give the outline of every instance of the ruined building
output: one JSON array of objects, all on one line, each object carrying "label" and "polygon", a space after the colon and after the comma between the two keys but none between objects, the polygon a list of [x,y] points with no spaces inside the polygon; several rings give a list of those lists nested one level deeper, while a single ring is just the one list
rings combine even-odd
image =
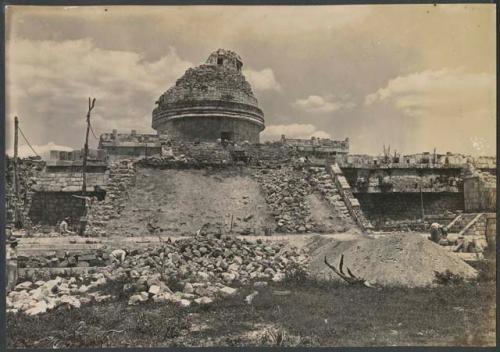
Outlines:
[{"label": "ruined building", "polygon": [[241,71],[243,64],[241,58],[234,52],[227,50],[219,49],[211,54],[205,63],[197,67],[188,69],[175,85],[162,94],[156,103],[157,107],[153,110],[152,127],[160,134],[166,134],[173,139],[209,141],[224,140],[230,140],[238,142],[246,141],[253,143],[259,143],[259,133],[265,128],[263,112],[259,109],[257,101],[250,86]]}]

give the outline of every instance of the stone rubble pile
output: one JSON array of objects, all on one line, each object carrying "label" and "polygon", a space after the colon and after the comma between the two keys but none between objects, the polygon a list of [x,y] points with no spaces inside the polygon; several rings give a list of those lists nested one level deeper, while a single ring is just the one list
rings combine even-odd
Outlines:
[{"label": "stone rubble pile", "polygon": [[231,296],[237,293],[239,285],[252,285],[256,288],[267,286],[269,281],[276,282],[283,281],[287,275],[307,266],[309,259],[303,250],[288,246],[284,243],[245,240],[223,235],[202,232],[193,237],[170,242],[164,242],[160,246],[143,250],[133,249],[121,264],[110,265],[99,269],[99,273],[83,274],[66,278],[57,277],[51,280],[26,281],[17,285],[15,289],[7,295],[7,312],[15,313],[20,312],[31,315],[43,313],[62,305],[78,308],[82,305],[93,301],[100,302],[114,296],[97,292],[97,288],[108,283],[123,283],[123,293],[128,299],[128,304],[133,305],[146,301],[169,302],[186,307],[194,303],[200,305],[212,303],[216,299]]},{"label": "stone rubble pile", "polygon": [[57,277],[54,279],[45,281],[39,280],[34,282],[30,281],[26,281],[18,284],[13,291],[9,292],[6,298],[7,313],[13,313],[22,312],[29,315],[35,315],[40,314],[64,305],[74,308],[79,308],[84,304],[94,301],[101,302],[112,298],[112,295],[104,295],[95,289],[100,286],[106,284],[107,280],[101,272],[87,276],[65,278]]},{"label": "stone rubble pile", "polygon": [[154,155],[142,158],[137,161],[136,164],[143,167],[150,167],[181,168],[185,167],[190,164],[195,162],[195,160],[183,154],[176,154],[172,156],[166,155],[165,156],[159,155]]},{"label": "stone rubble pile", "polygon": [[307,231],[311,231],[317,226],[311,218],[311,212],[305,198],[312,191],[310,186],[306,179],[307,170],[296,170],[291,167],[284,167],[279,169],[259,170],[255,175],[264,191],[267,204],[269,205],[277,225],[276,231],[286,233],[303,233]]},{"label": "stone rubble pile", "polygon": [[281,243],[269,243],[259,240],[253,242],[228,236],[202,233],[194,237],[180,240],[128,256],[119,267],[110,269],[104,273],[111,280],[126,280],[122,290],[129,295],[129,304],[133,305],[150,300],[157,302],[173,302],[182,306],[212,303],[216,298],[231,296],[237,292],[237,288],[231,287],[252,283],[255,287],[267,285],[268,281],[279,282],[285,279],[286,274],[301,266],[305,267],[308,259],[304,252]]},{"label": "stone rubble pile", "polygon": [[103,250],[82,250],[80,251],[74,251],[70,252],[62,251],[47,251],[44,255],[30,256],[18,255],[18,262],[19,268],[50,268],[85,267],[102,267],[108,264],[110,255]]}]

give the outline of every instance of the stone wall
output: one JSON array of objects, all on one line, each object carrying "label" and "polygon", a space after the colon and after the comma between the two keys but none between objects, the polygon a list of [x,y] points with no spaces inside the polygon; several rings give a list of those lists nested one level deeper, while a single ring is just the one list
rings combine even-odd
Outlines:
[{"label": "stone wall", "polygon": [[[63,168],[63,171],[59,170],[51,170],[42,163],[32,163],[27,167],[28,161],[23,161],[25,165],[23,172],[20,172],[21,198],[20,206],[24,215],[24,227],[28,229],[32,225],[42,224],[47,225],[55,225],[67,216],[75,223],[83,213],[83,200],[71,196],[81,194],[82,182],[82,174],[80,169],[72,167]],[[107,177],[107,173],[103,172],[95,172],[91,173],[87,173],[87,190],[90,196],[95,196],[99,198],[104,198]],[[8,201],[14,198],[9,196],[12,192],[11,177],[9,175],[7,188],[9,191],[7,199],[8,217],[8,221],[12,221],[12,211],[8,210],[14,206]]]},{"label": "stone wall", "polygon": [[106,146],[105,148],[107,152],[108,158],[109,161],[113,161],[117,160],[135,158],[146,157],[156,155],[161,155],[161,147],[147,147],[138,145],[136,146],[129,146],[125,147],[121,146]]},{"label": "stone wall", "polygon": [[496,176],[487,173],[477,172],[472,175],[465,178],[464,183],[465,210],[469,212],[477,212],[481,211],[496,212]]},{"label": "stone wall", "polygon": [[[357,193],[356,196],[365,215],[369,218],[372,223],[378,227],[384,227],[384,223],[387,222],[402,220],[420,220],[422,215],[420,194],[416,193]],[[425,216],[433,215],[436,216],[450,212],[455,213],[458,211],[463,211],[464,208],[463,193],[423,193],[424,213]],[[407,225],[412,226],[409,222]]]},{"label": "stone wall", "polygon": [[[36,180],[45,168],[45,162],[40,159],[34,158],[27,158],[23,159],[19,159],[18,164],[19,186],[19,198],[17,201],[17,205],[20,212],[22,227],[30,227],[32,224],[29,214]],[[16,200],[14,189],[14,167],[12,158],[7,158],[6,163],[5,184],[6,196],[5,194],[6,210],[6,222],[11,225],[13,225]]]},{"label": "stone wall", "polygon": [[180,119],[166,120],[156,127],[158,130],[165,131],[174,139],[192,141],[198,140],[203,141],[215,141],[221,138],[223,132],[227,132],[232,134],[230,139],[236,141],[247,141],[251,143],[259,143],[259,134],[262,128],[258,125],[252,122],[219,116],[195,116],[193,117],[184,117]]},{"label": "stone wall", "polygon": [[159,102],[160,107],[183,100],[227,100],[230,95],[231,100],[250,105],[257,105],[257,101],[252,92],[250,84],[246,81],[244,76],[237,70],[226,69],[225,67],[219,67],[215,65],[201,65],[197,67],[188,69],[182,77],[176,81],[176,85],[169,89],[160,97]]},{"label": "stone wall", "polygon": [[148,167],[179,168],[179,169],[194,168],[198,168],[207,166],[218,167],[224,167],[232,165],[236,165],[242,162],[246,165],[257,167],[262,167],[277,168],[283,166],[290,166],[293,160],[301,155],[293,149],[278,143],[258,144],[223,144],[216,142],[196,142],[173,140],[171,143],[171,149],[174,157],[153,157],[140,160],[138,162],[141,166]]},{"label": "stone wall", "polygon": [[[162,94],[157,102],[158,106],[153,110],[152,127],[156,130],[177,139],[193,140],[197,139],[214,141],[220,138],[255,143],[259,141],[259,132],[264,129],[264,114],[258,107],[258,103],[249,84],[241,72],[241,62],[237,60],[233,54],[215,54],[210,56],[207,64],[188,69],[182,77],[177,80],[175,85]],[[224,132],[230,134],[222,136]]]},{"label": "stone wall", "polygon": [[[60,192],[42,191],[34,193],[29,213],[29,215],[32,220],[33,224],[50,225],[55,226],[62,220],[68,216],[70,219],[70,226],[76,230],[76,225],[84,212],[84,200],[72,196],[77,195],[81,196],[81,192]],[[103,197],[103,193],[89,192],[89,196]]]},{"label": "stone wall", "polygon": [[292,160],[294,158],[298,156],[298,153],[294,149],[287,146],[282,145],[279,143],[269,143],[267,144],[254,144],[246,145],[242,146],[246,153],[251,159],[251,164],[264,166],[271,167],[279,166],[289,164]]},{"label": "stone wall", "polygon": [[488,243],[492,248],[496,248],[496,238],[497,234],[496,227],[496,213],[487,213],[486,216],[486,236]]},{"label": "stone wall", "polygon": [[[35,184],[32,187],[34,191],[39,192],[78,192],[82,190],[83,176],[81,171],[69,171],[55,172],[45,171],[47,172],[40,173],[38,177],[34,179]],[[87,191],[90,192],[105,190],[108,176],[108,172],[88,172],[86,175],[87,187]]]},{"label": "stone wall", "polygon": [[379,166],[380,167],[373,166],[371,167],[358,168],[352,167],[341,167],[344,174],[354,193],[369,192],[406,192],[413,193],[418,192],[422,189],[423,192],[462,192],[463,187],[463,183],[461,175],[462,168],[420,167],[399,167],[395,168]]},{"label": "stone wall", "polygon": [[106,227],[110,219],[117,218],[125,207],[130,189],[135,185],[135,178],[136,172],[134,160],[121,160],[112,162],[109,164],[109,175],[106,187],[106,195],[105,199],[93,204],[89,215],[89,219],[92,225],[90,236],[107,236]]}]

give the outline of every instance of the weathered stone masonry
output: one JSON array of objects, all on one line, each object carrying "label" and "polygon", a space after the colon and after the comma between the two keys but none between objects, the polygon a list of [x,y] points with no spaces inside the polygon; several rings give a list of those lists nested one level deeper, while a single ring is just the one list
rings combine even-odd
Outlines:
[{"label": "weathered stone masonry", "polygon": [[153,111],[152,127],[160,133],[165,134],[174,139],[215,141],[218,139],[259,143],[259,134],[264,128],[264,113],[258,108],[257,100],[253,94],[251,87],[241,72],[242,62],[240,57],[233,52],[220,49],[210,55],[205,64],[197,67],[188,69],[180,79],[158,99],[157,106]]}]

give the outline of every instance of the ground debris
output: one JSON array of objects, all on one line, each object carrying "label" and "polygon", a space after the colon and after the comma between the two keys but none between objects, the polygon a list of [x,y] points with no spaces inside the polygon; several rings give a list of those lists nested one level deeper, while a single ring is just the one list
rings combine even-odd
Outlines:
[{"label": "ground debris", "polygon": [[252,285],[255,281],[258,288],[267,285],[267,281],[280,282],[286,279],[288,267],[305,266],[309,258],[304,251],[280,242],[254,241],[202,231],[198,235],[168,243],[163,243],[156,247],[135,251],[118,266],[110,266],[103,269],[104,276],[112,281],[123,282],[123,292],[130,295],[129,304],[134,305],[151,299],[155,302],[169,302],[188,307],[192,301],[197,304],[208,304],[216,299],[234,296],[239,291],[236,287],[247,284]]}]

